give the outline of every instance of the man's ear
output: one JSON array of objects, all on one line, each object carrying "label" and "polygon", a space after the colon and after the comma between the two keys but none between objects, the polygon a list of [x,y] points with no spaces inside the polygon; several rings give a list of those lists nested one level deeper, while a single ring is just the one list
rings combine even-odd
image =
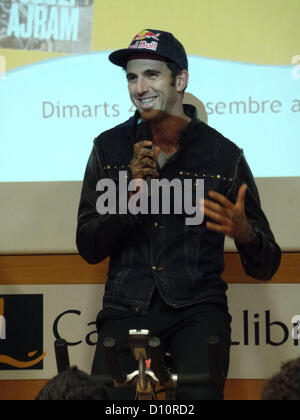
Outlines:
[{"label": "man's ear", "polygon": [[189,75],[187,70],[182,70],[176,77],[176,84],[175,82],[176,89],[179,93],[183,93],[187,86],[189,78]]}]

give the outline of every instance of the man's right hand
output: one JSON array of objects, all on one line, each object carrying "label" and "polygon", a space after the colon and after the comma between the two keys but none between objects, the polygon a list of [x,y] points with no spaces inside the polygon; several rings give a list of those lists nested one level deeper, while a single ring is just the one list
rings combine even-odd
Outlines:
[{"label": "man's right hand", "polygon": [[134,155],[130,165],[132,179],[136,179],[141,178],[143,179],[149,176],[152,178],[155,178],[159,176],[158,169],[158,164],[157,160],[160,152],[160,148],[155,145],[153,150],[152,147],[153,143],[148,140],[144,140],[135,144],[133,151]]}]

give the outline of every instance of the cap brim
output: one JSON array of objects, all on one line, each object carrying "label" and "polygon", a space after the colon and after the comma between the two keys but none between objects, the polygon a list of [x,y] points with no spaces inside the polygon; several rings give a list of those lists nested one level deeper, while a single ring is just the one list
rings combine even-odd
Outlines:
[{"label": "cap brim", "polygon": [[134,51],[131,49],[123,49],[115,51],[109,55],[109,60],[114,64],[123,67],[125,66],[128,59],[135,51]]},{"label": "cap brim", "polygon": [[[127,62],[132,55],[135,55],[139,53],[145,53],[146,51],[144,50],[137,50],[132,48],[128,48],[126,49],[122,49],[112,52],[109,56],[109,60],[114,64],[125,68]],[[162,54],[160,51],[160,54],[153,52],[147,51],[147,52],[161,58],[163,60],[170,60],[176,63],[179,67],[183,69],[187,69],[187,63],[186,65],[182,65],[167,54]]]},{"label": "cap brim", "polygon": [[155,52],[150,52],[143,50],[138,50],[130,48],[126,49],[123,49],[115,51],[109,55],[109,60],[114,64],[123,67],[125,67],[127,62],[130,58],[131,56],[139,54],[145,54],[154,55],[154,56],[159,58],[162,60],[172,60],[166,55],[158,54]]}]

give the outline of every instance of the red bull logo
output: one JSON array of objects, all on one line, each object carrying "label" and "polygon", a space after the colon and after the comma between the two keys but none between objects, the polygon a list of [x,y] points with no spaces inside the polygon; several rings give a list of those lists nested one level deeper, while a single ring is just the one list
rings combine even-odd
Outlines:
[{"label": "red bull logo", "polygon": [[154,51],[156,51],[158,46],[158,42],[152,41],[151,43],[147,43],[147,41],[143,40],[141,41],[137,41],[128,48],[135,49],[144,49]]},{"label": "red bull logo", "polygon": [[147,30],[144,30],[140,32],[133,38],[132,42],[137,41],[139,41],[151,38],[157,41],[159,41],[160,32],[156,34],[152,32]]}]

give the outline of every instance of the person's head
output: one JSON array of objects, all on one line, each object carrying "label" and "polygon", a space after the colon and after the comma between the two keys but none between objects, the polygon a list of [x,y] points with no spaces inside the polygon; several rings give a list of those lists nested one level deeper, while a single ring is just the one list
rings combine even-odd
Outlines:
[{"label": "person's head", "polygon": [[122,67],[126,72],[130,96],[133,103],[141,114],[148,119],[157,116],[157,111],[162,114],[181,116],[183,112],[183,108],[182,103],[184,94],[188,81],[188,63],[186,54],[183,46],[171,33],[153,30],[144,30],[136,35],[128,48],[113,52],[109,57],[110,61],[115,64]]},{"label": "person's head", "polygon": [[71,368],[61,373],[48,382],[46,384],[37,396],[35,400],[80,400],[107,400],[109,399],[102,383],[95,377],[93,377],[81,371],[76,367],[71,367]]},{"label": "person's head", "polygon": [[269,400],[300,400],[300,358],[298,358],[283,364],[280,371],[269,380],[267,382],[262,392],[262,400],[266,401]]}]

